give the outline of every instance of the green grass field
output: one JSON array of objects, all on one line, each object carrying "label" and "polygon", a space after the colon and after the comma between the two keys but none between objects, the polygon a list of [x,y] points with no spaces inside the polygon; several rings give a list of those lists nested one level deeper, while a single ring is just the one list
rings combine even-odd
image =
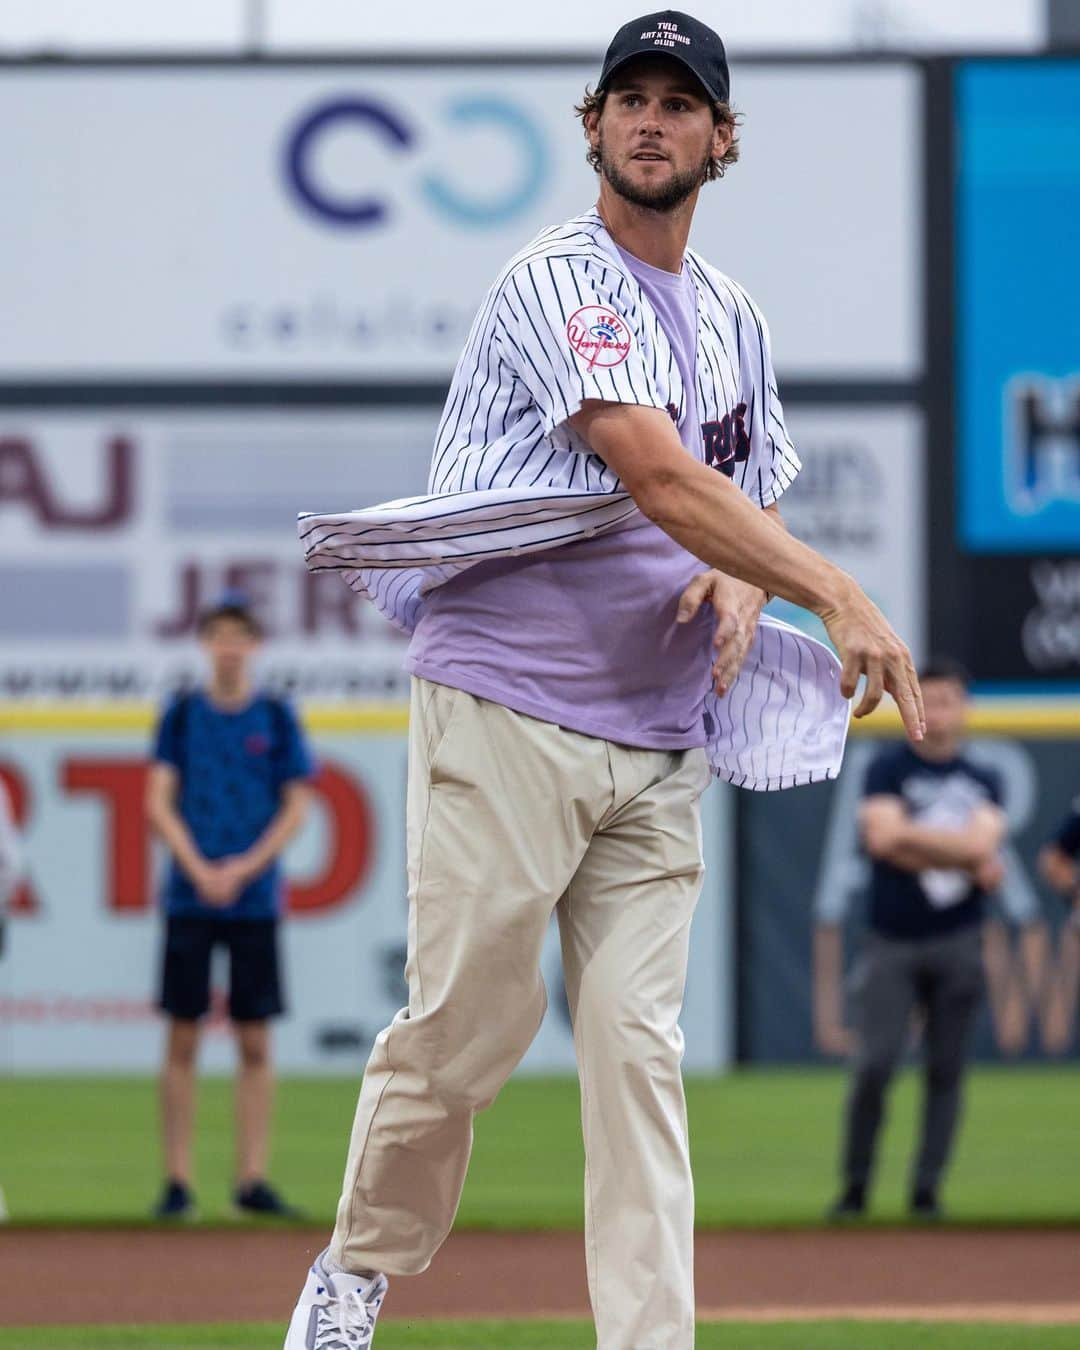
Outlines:
[{"label": "green grass field", "polygon": [[[854,1322],[763,1324],[742,1323],[704,1324],[698,1328],[697,1350],[869,1350],[908,1350],[915,1344],[922,1350],[1057,1350],[1077,1346],[1077,1327],[1024,1327],[1011,1325]],[[53,1328],[0,1331],[0,1350],[279,1350],[283,1328],[273,1323],[228,1326]],[[380,1322],[376,1350],[594,1350],[596,1337],[589,1326],[579,1322],[445,1322],[409,1323]]]},{"label": "green grass field", "polygon": [[[159,1188],[155,1086],[145,1079],[0,1078],[0,1178],[13,1222],[140,1222]],[[816,1224],[834,1188],[838,1126],[845,1081],[840,1071],[741,1071],[726,1078],[688,1081],[699,1222],[703,1227]],[[967,1116],[947,1192],[950,1215],[959,1222],[1080,1223],[1080,1175],[1076,1169],[1077,1076],[1073,1067],[983,1068],[971,1077]],[[510,1228],[579,1227],[582,1221],[582,1163],[576,1082],[564,1079],[519,1079],[509,1084],[493,1108],[477,1121],[476,1145],[458,1226]],[[272,1178],[318,1222],[332,1219],[355,1098],[353,1081],[292,1079],[280,1084]],[[202,1084],[198,1128],[198,1193],[202,1217],[211,1222],[227,1219],[232,1155],[231,1094],[228,1081],[211,1079]],[[887,1222],[902,1218],[906,1175],[918,1107],[917,1081],[908,1073],[897,1083],[884,1144],[874,1215]]]}]

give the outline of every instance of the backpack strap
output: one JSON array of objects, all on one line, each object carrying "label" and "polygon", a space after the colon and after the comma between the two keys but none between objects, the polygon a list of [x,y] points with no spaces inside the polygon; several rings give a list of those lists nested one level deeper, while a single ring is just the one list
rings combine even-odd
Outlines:
[{"label": "backpack strap", "polygon": [[174,734],[177,757],[182,765],[186,763],[186,751],[193,697],[192,692],[188,691],[181,694],[174,705]]}]

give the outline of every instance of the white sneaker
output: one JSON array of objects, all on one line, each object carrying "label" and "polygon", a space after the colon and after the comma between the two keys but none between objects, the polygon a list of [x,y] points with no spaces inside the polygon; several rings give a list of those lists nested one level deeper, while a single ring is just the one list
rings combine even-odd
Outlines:
[{"label": "white sneaker", "polygon": [[344,1273],[329,1274],[323,1270],[321,1254],[312,1267],[291,1319],[283,1350],[368,1350],[372,1346],[376,1320],[388,1289],[387,1278],[380,1274],[368,1279]]}]

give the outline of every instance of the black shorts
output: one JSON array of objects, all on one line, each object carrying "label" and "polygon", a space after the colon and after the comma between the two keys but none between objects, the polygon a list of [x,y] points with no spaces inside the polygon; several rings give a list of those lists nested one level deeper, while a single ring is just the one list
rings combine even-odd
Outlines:
[{"label": "black shorts", "polygon": [[168,916],[166,926],[159,1007],[174,1018],[192,1021],[203,1016],[210,1007],[211,954],[216,944],[229,951],[229,1015],[236,1022],[261,1021],[284,1013],[278,942],[278,919],[220,919],[197,916]]}]

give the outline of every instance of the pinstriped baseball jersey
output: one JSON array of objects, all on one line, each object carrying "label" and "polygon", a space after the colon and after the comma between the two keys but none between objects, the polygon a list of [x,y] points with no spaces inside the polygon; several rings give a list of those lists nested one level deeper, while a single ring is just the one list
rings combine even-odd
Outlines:
[{"label": "pinstriped baseball jersey", "polygon": [[[435,493],[519,486],[611,490],[619,486],[616,476],[566,422],[587,398],[632,403],[668,410],[677,423],[683,419],[685,396],[683,381],[666,332],[594,210],[540,235],[511,261],[492,287],[473,324],[455,373],[436,441],[428,487]],[[700,458],[721,470],[762,507],[774,503],[801,467],[784,423],[773,367],[767,329],[759,310],[740,287],[688,250],[686,258],[698,295],[697,405],[703,428]]]},{"label": "pinstriped baseball jersey", "polygon": [[[412,631],[427,610],[423,596],[479,561],[539,552],[604,532],[630,529],[643,521],[613,473],[566,422],[587,398],[632,403],[664,410],[678,425],[695,402],[700,428],[680,428],[687,449],[731,479],[761,507],[776,500],[798,471],[798,460],[784,426],[764,321],[742,289],[689,252],[686,264],[696,292],[697,336],[693,398],[689,398],[673,347],[657,314],[594,211],[541,235],[506,266],[481,306],[456,370],[436,439],[427,496],[335,516],[305,516],[300,526],[310,567],[341,569],[352,587],[366,593],[393,619]],[[842,753],[849,707],[839,695],[835,660],[825,648],[782,626],[764,624],[739,681],[725,700],[706,698],[704,724],[712,764],[722,776],[751,787],[787,786],[836,773]]]},{"label": "pinstriped baseball jersey", "polygon": [[[707,606],[689,624],[676,623],[677,600],[703,565],[658,526],[639,514],[602,536],[534,558],[481,564],[433,593],[411,640],[407,670],[590,736],[649,749],[683,750],[705,744],[703,711],[715,618]],[[676,273],[659,269],[615,246],[619,274],[609,272],[606,249],[615,242],[603,233],[601,255],[569,253],[563,241],[510,269],[488,324],[472,336],[479,354],[493,346],[529,392],[520,409],[529,433],[541,432],[548,457],[563,436],[572,476],[591,452],[565,419],[587,395],[647,406],[656,418],[672,418],[685,449],[700,460],[726,447],[728,471],[746,470],[752,452],[745,424],[748,398],[732,405],[722,423],[703,417],[698,404],[707,381],[695,378],[706,359],[699,351],[703,306],[694,276],[685,262]],[[741,391],[733,371],[725,398],[735,399]]]}]

